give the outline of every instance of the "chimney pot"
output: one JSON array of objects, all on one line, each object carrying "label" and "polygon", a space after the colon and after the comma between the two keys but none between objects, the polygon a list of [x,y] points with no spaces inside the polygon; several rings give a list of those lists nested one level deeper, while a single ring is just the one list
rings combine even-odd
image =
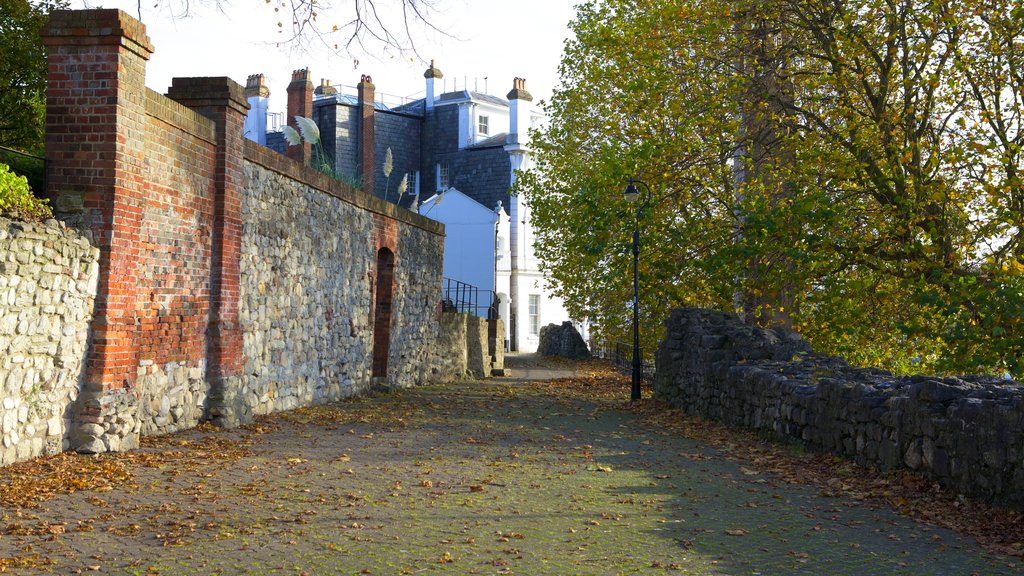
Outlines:
[{"label": "chimney pot", "polygon": [[533,101],[532,95],[526,90],[526,82],[524,78],[516,77],[513,81],[513,88],[507,95],[508,101],[517,100]]}]

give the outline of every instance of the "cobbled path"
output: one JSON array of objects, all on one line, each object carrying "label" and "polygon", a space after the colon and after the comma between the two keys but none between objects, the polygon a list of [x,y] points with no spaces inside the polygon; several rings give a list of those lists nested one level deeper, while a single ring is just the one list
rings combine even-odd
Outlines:
[{"label": "cobbled path", "polygon": [[535,367],[512,371],[518,377],[444,387],[419,388],[274,416],[239,431],[195,430],[159,439],[136,453],[100,457],[128,468],[131,483],[103,492],[89,490],[54,496],[35,508],[1,508],[0,558],[32,558],[33,563],[9,564],[10,573],[198,574],[498,574],[921,575],[1020,574],[1024,567],[1015,560],[986,553],[969,539],[895,515],[888,508],[819,495],[816,489],[777,482],[747,464],[730,460],[708,445],[648,427],[619,404],[594,399],[562,397],[525,379],[565,375]]}]

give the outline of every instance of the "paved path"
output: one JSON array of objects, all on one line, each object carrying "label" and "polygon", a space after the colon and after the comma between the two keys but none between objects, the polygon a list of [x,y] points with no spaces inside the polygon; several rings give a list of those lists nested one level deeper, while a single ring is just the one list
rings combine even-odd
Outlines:
[{"label": "paved path", "polygon": [[778,483],[746,464],[729,461],[707,445],[646,426],[616,403],[558,395],[554,389],[520,378],[568,375],[512,359],[513,377],[449,387],[428,387],[294,412],[236,431],[197,430],[152,441],[140,452],[71,461],[103,465],[112,477],[130,478],[107,492],[85,491],[54,496],[35,508],[1,508],[0,555],[11,573],[205,574],[703,574],[724,575],[831,574],[983,575],[1019,574],[1022,568],[1011,559],[987,554],[969,540],[854,501],[819,496],[817,490]]},{"label": "paved path", "polygon": [[571,378],[576,374],[569,362],[561,362],[533,354],[520,354],[512,353],[505,356],[505,367],[509,370],[510,374],[503,378],[496,379],[496,381],[532,381],[549,380],[559,378]]}]

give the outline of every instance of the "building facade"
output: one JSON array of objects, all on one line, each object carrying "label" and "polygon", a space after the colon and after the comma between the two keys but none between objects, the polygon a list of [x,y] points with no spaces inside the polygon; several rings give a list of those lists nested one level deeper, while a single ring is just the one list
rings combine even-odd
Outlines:
[{"label": "building facade", "polygon": [[[326,159],[339,177],[356,182],[372,195],[414,210],[445,225],[444,277],[470,284],[490,294],[481,315],[491,308],[504,320],[508,350],[536,352],[541,325],[569,320],[563,301],[552,294],[535,255],[529,204],[510,192],[519,170],[529,170],[533,164],[529,146],[529,129],[544,120],[542,112],[534,107],[524,79],[516,78],[505,98],[465,89],[437,94],[442,72],[432,63],[424,74],[424,97],[387,105],[378,97],[370,76],[362,76],[353,95],[324,81],[314,89],[308,70],[296,70],[288,87],[288,124],[294,124],[294,116],[308,116],[318,125],[321,145],[288,146],[281,132],[266,132],[266,100],[269,94],[261,75],[250,76],[247,88],[251,116],[246,123],[246,136],[278,151],[306,161]],[[390,173],[384,169],[390,156]]]}]

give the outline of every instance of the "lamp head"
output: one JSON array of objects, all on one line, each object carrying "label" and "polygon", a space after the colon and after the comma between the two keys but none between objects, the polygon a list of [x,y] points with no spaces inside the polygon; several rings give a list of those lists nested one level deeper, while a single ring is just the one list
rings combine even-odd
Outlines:
[{"label": "lamp head", "polygon": [[623,194],[624,199],[632,203],[638,202],[639,197],[639,192],[631,179],[628,185]]}]

